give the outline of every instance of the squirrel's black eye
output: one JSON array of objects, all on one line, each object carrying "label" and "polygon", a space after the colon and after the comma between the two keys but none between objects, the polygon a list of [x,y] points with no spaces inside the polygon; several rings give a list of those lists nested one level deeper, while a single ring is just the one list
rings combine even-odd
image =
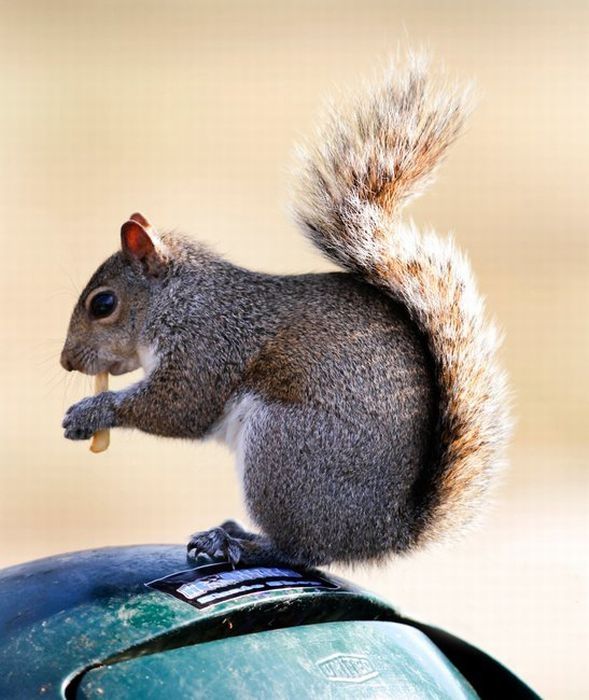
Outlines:
[{"label": "squirrel's black eye", "polygon": [[89,306],[89,313],[93,318],[100,319],[107,317],[114,312],[117,305],[117,298],[114,292],[110,291],[104,291],[95,295],[91,300]]}]

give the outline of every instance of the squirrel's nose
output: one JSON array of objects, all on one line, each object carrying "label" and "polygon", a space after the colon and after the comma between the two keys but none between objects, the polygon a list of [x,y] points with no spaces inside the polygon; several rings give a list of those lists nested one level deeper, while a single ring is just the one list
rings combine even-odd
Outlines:
[{"label": "squirrel's nose", "polygon": [[63,350],[61,354],[60,361],[61,364],[64,369],[68,371],[72,371],[74,368],[65,350]]}]

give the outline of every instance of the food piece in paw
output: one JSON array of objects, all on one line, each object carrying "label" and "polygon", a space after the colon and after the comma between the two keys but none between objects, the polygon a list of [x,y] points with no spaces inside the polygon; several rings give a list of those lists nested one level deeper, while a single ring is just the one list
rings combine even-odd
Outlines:
[{"label": "food piece in paw", "polygon": [[[90,449],[93,453],[97,453],[105,451],[108,448],[110,440],[110,430],[107,429],[98,431],[93,435],[90,447]],[[108,372],[99,372],[95,377],[95,395],[107,391],[108,391]]]}]

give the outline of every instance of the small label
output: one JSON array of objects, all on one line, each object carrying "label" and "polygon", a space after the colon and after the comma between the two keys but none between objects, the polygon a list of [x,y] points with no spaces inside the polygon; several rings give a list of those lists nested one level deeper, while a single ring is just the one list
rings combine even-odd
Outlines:
[{"label": "small label", "polygon": [[290,589],[309,589],[330,590],[337,589],[338,585],[315,572],[277,567],[264,567],[241,569],[234,569],[228,564],[209,564],[193,569],[183,571],[149,582],[147,586],[174,596],[200,609],[219,603],[249,595],[253,595],[270,591]]},{"label": "small label", "polygon": [[360,683],[376,677],[378,673],[374,668],[369,658],[363,655],[349,654],[336,654],[322,660],[317,663],[318,668],[326,679],[332,682],[347,683]]}]

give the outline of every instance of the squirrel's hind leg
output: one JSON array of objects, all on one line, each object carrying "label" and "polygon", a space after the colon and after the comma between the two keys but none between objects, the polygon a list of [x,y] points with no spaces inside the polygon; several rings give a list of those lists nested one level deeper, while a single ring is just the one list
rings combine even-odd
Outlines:
[{"label": "squirrel's hind leg", "polygon": [[246,531],[237,522],[229,520],[225,522],[220,526],[196,533],[192,535],[187,545],[187,555],[189,559],[196,560],[198,556],[204,554],[213,559],[227,560],[232,566],[238,565],[242,566],[301,565],[303,563],[299,561],[278,549],[269,538],[263,535]]}]

